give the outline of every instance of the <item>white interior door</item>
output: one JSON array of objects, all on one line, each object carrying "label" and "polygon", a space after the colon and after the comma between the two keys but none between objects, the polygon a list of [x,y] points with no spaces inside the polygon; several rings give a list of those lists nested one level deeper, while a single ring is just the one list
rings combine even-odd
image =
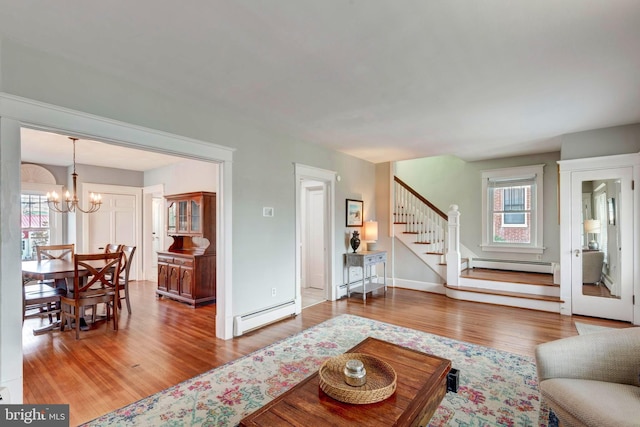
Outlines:
[{"label": "white interior door", "polygon": [[306,258],[305,266],[306,268],[305,281],[302,286],[318,289],[325,289],[325,246],[324,237],[325,233],[324,202],[324,190],[321,188],[311,188],[307,190],[306,231],[306,242],[305,246]]},{"label": "white interior door", "polygon": [[[85,229],[86,233],[83,237],[85,242],[84,247],[89,252],[103,252],[107,243],[130,245],[139,247],[139,235],[141,228],[141,189],[137,188],[116,186],[99,186],[103,189],[98,191],[102,196],[102,205],[99,211],[85,215]],[[141,250],[137,249],[131,265],[130,280],[137,280],[139,271]]]},{"label": "white interior door", "polygon": [[[633,210],[632,184],[633,170],[630,166],[619,168],[571,172],[571,228],[572,260],[571,264],[572,302],[572,313],[577,314],[626,321],[633,321]],[[602,275],[599,284],[583,283],[583,270],[587,271],[594,266],[588,265],[589,259],[582,255],[587,251],[604,252],[604,261],[601,266]],[[583,194],[591,193],[590,206],[584,202]],[[596,228],[590,227],[585,224],[586,219],[596,221]],[[590,248],[585,246],[585,242],[589,242]]]}]

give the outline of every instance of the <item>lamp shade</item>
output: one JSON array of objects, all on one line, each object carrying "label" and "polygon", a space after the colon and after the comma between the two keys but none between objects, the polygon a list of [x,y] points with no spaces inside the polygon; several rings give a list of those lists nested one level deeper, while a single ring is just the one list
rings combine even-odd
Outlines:
[{"label": "lamp shade", "polygon": [[584,220],[584,228],[586,233],[598,234],[601,230],[601,227],[600,220],[594,219]]},{"label": "lamp shade", "polygon": [[367,221],[364,223],[363,240],[365,241],[374,242],[378,240],[378,225],[377,221]]}]

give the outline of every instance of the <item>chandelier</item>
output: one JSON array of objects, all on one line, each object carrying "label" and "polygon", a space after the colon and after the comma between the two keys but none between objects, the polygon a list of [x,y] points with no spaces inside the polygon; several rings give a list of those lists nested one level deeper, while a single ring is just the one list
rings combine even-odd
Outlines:
[{"label": "chandelier", "polygon": [[98,211],[102,203],[102,199],[100,194],[91,193],[89,203],[90,205],[88,209],[82,209],[80,205],[80,201],[77,194],[77,178],[75,152],[75,144],[78,139],[79,138],[69,137],[73,142],[73,162],[72,185],[73,193],[71,194],[67,191],[66,191],[64,200],[60,200],[60,196],[54,191],[51,193],[47,193],[47,197],[49,208],[55,212],[64,213],[72,213],[78,211],[85,213],[92,213]]}]

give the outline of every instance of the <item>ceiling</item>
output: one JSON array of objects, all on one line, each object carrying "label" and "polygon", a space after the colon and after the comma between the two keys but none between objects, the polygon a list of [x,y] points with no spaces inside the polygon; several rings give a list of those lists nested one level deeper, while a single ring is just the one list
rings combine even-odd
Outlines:
[{"label": "ceiling", "polygon": [[213,106],[296,140],[309,141],[374,162],[447,154],[473,160],[559,150],[562,134],[640,122],[640,3],[636,0],[547,0],[525,1],[501,0],[320,0],[251,1],[195,0],[185,3],[151,0],[111,0],[107,2],[28,0],[0,0],[0,36],[90,66],[156,91]]},{"label": "ceiling", "polygon": [[[180,162],[183,158],[145,151],[137,150],[97,141],[79,138],[76,142],[75,153],[76,163],[81,164],[138,171],[145,171]],[[65,135],[26,128],[21,128],[21,161],[27,163],[43,164],[68,167],[73,164],[74,151],[73,142]]]}]

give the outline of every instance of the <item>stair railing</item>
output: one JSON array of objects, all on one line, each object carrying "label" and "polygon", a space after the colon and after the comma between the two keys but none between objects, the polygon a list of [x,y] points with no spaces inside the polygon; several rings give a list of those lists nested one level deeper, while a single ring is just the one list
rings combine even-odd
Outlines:
[{"label": "stair railing", "polygon": [[428,253],[440,254],[444,256],[447,252],[448,244],[448,219],[447,215],[399,178],[394,176],[395,209],[394,218],[395,223],[405,224],[405,232],[415,234],[417,244],[425,244]]}]

